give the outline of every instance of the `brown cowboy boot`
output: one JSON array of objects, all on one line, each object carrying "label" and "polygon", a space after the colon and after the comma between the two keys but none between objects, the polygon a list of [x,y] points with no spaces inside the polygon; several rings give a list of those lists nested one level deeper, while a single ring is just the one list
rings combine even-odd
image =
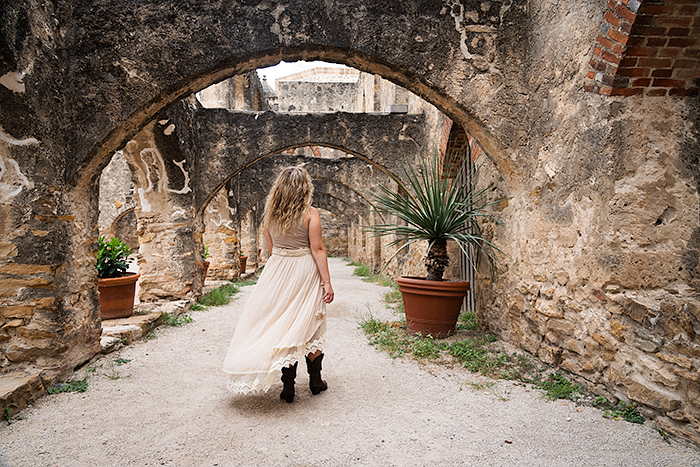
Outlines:
[{"label": "brown cowboy boot", "polygon": [[294,387],[298,363],[297,361],[293,366],[281,368],[282,374],[281,379],[284,385],[282,391],[280,395],[280,399],[282,399],[289,403],[292,403],[295,395],[295,391]]},{"label": "brown cowboy boot", "polygon": [[328,387],[327,383],[321,379],[322,360],[324,355],[322,352],[318,357],[312,361],[307,356],[306,359],[307,369],[309,376],[309,386],[313,395],[317,395],[322,391],[326,390]]}]

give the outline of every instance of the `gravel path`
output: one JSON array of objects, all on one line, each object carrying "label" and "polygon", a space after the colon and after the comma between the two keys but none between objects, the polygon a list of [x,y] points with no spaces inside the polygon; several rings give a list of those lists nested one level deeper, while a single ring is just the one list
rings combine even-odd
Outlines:
[{"label": "gravel path", "polygon": [[[230,305],[192,313],[195,322],[178,328],[160,328],[155,339],[141,341],[97,361],[97,371],[90,374],[88,392],[46,396],[24,412],[24,419],[0,428],[0,466],[427,466],[700,466],[700,449],[673,440],[669,446],[651,427],[604,419],[600,410],[566,402],[542,400],[538,392],[503,381],[488,390],[475,390],[466,383],[483,380],[464,371],[424,366],[412,361],[391,358],[368,345],[357,324],[359,316],[370,309],[376,317],[390,317],[380,299],[386,289],[358,280],[342,260],[333,258],[329,261],[337,299],[329,308],[324,377],[331,387],[324,393],[312,397],[304,370],[297,379],[297,398],[292,405],[279,400],[281,384],[266,395],[238,397],[227,393],[221,365],[240,310],[252,287],[246,287]],[[120,366],[113,365],[116,358],[131,360]]]}]

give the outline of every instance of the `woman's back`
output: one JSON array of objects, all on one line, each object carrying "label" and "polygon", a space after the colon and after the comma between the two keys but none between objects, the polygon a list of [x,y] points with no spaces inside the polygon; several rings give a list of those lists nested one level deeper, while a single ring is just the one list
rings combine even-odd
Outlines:
[{"label": "woman's back", "polygon": [[302,218],[296,228],[283,234],[275,234],[271,232],[274,248],[292,249],[309,248],[310,244],[308,232],[304,222],[304,218]]}]

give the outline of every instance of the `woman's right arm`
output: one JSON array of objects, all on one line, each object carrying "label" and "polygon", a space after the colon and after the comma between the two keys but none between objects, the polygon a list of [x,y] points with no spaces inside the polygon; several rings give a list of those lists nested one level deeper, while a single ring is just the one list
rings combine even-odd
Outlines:
[{"label": "woman's right arm", "polygon": [[318,268],[323,283],[324,293],[323,299],[325,303],[331,303],[334,298],[334,292],[331,284],[326,251],[322,239],[322,231],[321,227],[320,216],[318,212],[315,208],[311,207],[308,214],[309,218],[308,231],[311,251]]}]

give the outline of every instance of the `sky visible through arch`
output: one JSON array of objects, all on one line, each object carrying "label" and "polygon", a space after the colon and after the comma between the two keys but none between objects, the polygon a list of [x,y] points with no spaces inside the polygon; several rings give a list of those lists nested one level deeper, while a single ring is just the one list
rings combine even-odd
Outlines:
[{"label": "sky visible through arch", "polygon": [[319,67],[348,68],[346,65],[319,61],[309,61],[286,62],[283,61],[276,65],[271,67],[257,69],[258,76],[262,80],[265,76],[268,84],[276,91],[275,80],[278,78],[284,77],[292,74]]}]

